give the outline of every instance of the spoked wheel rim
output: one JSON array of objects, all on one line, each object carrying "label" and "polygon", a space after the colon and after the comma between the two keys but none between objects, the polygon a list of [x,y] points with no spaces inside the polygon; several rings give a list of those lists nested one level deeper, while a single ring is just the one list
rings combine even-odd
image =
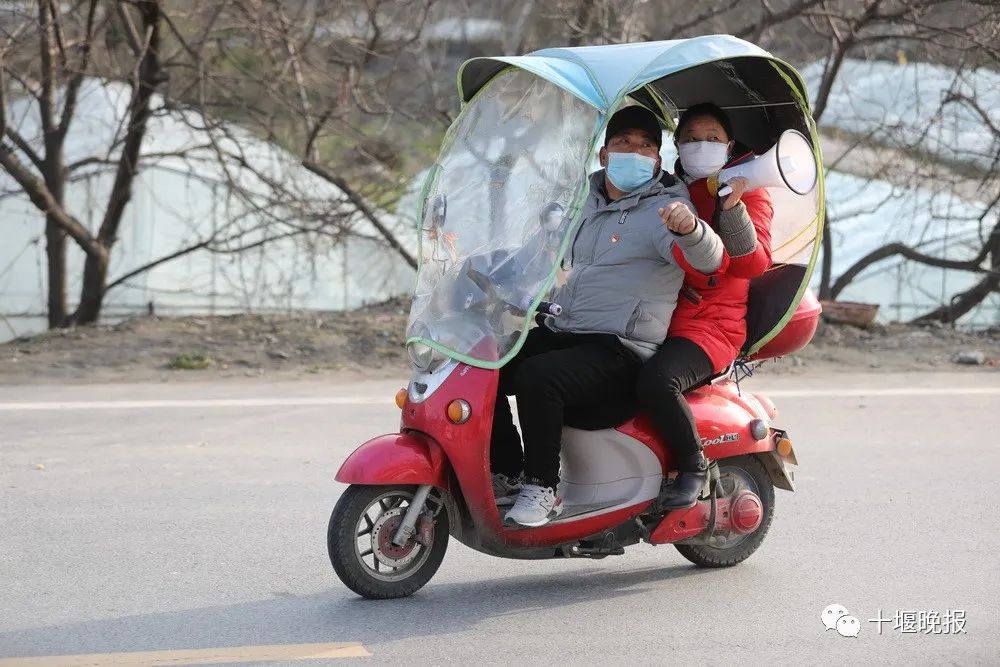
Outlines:
[{"label": "spoked wheel rim", "polygon": [[[751,492],[761,498],[761,491],[757,482],[749,471],[737,466],[720,466],[719,471],[720,477],[718,483],[721,497],[733,498],[738,491],[746,490]],[[724,543],[712,545],[718,549],[726,550],[735,548],[750,538],[757,532],[759,528],[749,533],[739,533],[735,531],[728,531],[724,533],[715,533],[716,537],[724,538]]]},{"label": "spoked wheel rim", "polygon": [[354,553],[358,562],[369,576],[381,581],[392,582],[403,580],[420,570],[429,557],[433,543],[433,527],[430,534],[431,539],[426,545],[419,543],[411,537],[403,547],[395,546],[392,541],[413,496],[410,492],[399,490],[389,490],[373,499],[361,514],[356,525],[354,545]]}]

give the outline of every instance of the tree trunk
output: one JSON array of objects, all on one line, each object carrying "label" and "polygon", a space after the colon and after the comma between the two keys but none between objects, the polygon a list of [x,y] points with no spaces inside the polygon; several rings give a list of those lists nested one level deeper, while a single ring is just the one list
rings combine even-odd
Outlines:
[{"label": "tree trunk", "polygon": [[[50,212],[46,217],[46,245],[48,289],[47,308],[49,329],[65,327],[67,323],[66,286],[66,233],[58,224]],[[61,157],[62,153],[62,142],[47,137],[47,157],[45,165],[44,181],[54,200],[61,208],[64,204],[65,178]]]},{"label": "tree trunk", "polygon": [[143,34],[147,36],[138,69],[138,74],[128,112],[128,125],[106,211],[97,235],[97,243],[87,250],[80,301],[72,320],[78,324],[92,324],[98,320],[106,291],[105,287],[110,251],[116,240],[124,211],[132,196],[132,186],[139,169],[140,152],[151,113],[150,103],[157,86],[167,79],[159,61],[161,5],[160,0],[141,0],[135,4],[143,19]]},{"label": "tree trunk", "polygon": [[65,232],[47,216],[46,227],[46,254],[47,260],[48,296],[47,305],[48,327],[53,329],[65,326],[67,314],[66,307],[65,263],[66,245]]},{"label": "tree trunk", "polygon": [[99,317],[105,292],[105,285],[108,266],[109,252],[107,248],[100,251],[88,252],[85,263],[80,302],[74,316],[74,321],[79,324],[91,324],[96,322]]}]

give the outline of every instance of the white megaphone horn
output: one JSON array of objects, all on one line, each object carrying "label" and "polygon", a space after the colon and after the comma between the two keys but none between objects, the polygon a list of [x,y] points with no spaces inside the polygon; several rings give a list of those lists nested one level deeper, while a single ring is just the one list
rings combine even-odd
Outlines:
[{"label": "white megaphone horn", "polygon": [[737,177],[745,178],[748,182],[747,191],[762,187],[786,187],[797,194],[804,195],[811,191],[816,183],[818,172],[812,148],[805,136],[796,130],[789,129],[783,132],[774,146],[764,154],[742,163],[722,170],[709,179],[716,187],[723,184],[718,190],[719,197],[727,196],[733,190],[726,183]]}]

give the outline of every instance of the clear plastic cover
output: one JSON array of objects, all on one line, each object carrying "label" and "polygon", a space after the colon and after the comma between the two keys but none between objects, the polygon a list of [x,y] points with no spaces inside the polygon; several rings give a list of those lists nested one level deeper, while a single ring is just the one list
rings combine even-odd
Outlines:
[{"label": "clear plastic cover", "polygon": [[586,188],[586,168],[598,122],[598,111],[557,86],[524,71],[510,69],[494,78],[465,108],[446,139],[438,162],[431,171],[420,229],[421,265],[407,329],[407,342],[425,342],[453,357],[488,367],[501,365],[516,346],[520,335],[530,324],[528,313],[554,279],[559,255]]}]

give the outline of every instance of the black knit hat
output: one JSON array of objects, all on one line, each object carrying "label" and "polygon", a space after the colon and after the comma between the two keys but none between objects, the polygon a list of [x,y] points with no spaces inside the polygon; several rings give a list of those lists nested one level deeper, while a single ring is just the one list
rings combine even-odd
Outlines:
[{"label": "black knit hat", "polygon": [[710,103],[700,103],[692,106],[685,110],[681,115],[678,121],[674,135],[678,138],[684,126],[694,118],[707,116],[716,120],[722,127],[730,140],[734,140],[732,126],[728,116],[721,108],[714,104]]},{"label": "black knit hat", "polygon": [[608,124],[605,137],[605,147],[614,136],[626,131],[635,129],[645,132],[659,148],[662,142],[662,132],[661,127],[656,117],[652,112],[641,106],[630,106],[621,109],[611,116]]}]

